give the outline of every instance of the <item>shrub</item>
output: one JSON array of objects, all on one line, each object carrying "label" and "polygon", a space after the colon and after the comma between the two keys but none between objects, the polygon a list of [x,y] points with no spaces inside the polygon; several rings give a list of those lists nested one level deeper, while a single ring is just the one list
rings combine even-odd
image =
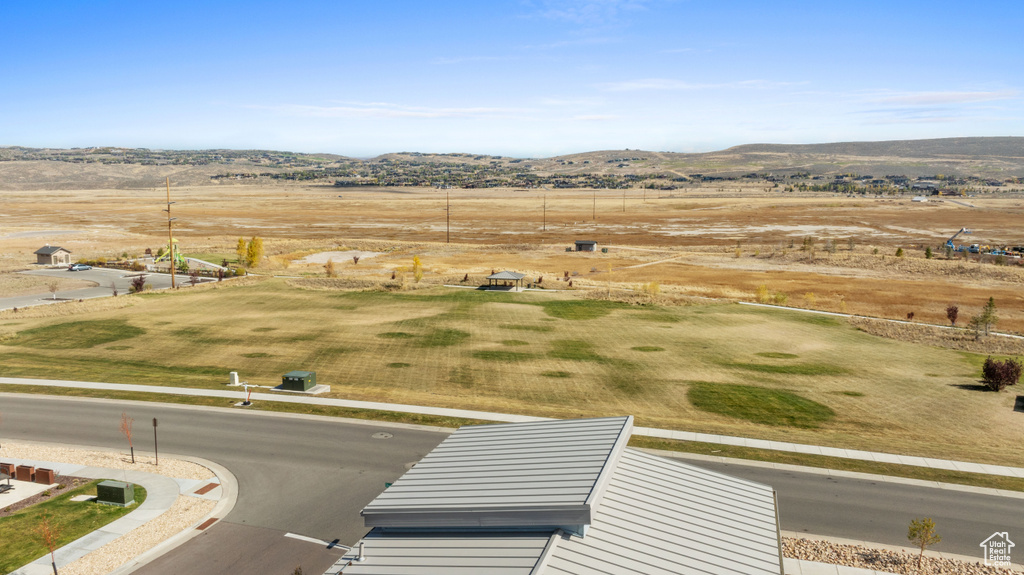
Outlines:
[{"label": "shrub", "polygon": [[900,258],[904,257],[904,252],[902,248],[903,247],[898,247],[895,253],[896,257]]},{"label": "shrub", "polygon": [[933,253],[931,248],[930,246],[926,248],[925,253],[925,258],[928,259],[932,259],[933,255]]},{"label": "shrub", "polygon": [[766,284],[760,284],[757,288],[756,294],[756,298],[759,303],[765,304],[770,303],[771,299],[768,288]]},{"label": "shrub", "polygon": [[1001,391],[1008,386],[1016,385],[1020,378],[1022,370],[1022,364],[1018,361],[1012,359],[1008,359],[1004,361],[994,360],[989,356],[983,364],[982,373],[983,380],[988,387],[994,391]]},{"label": "shrub", "polygon": [[142,275],[132,278],[130,288],[130,293],[137,293],[141,292],[145,289],[146,277]]},{"label": "shrub", "polygon": [[946,309],[946,315],[947,319],[951,322],[951,326],[955,328],[957,320],[958,319],[959,309],[957,305],[951,304]]}]

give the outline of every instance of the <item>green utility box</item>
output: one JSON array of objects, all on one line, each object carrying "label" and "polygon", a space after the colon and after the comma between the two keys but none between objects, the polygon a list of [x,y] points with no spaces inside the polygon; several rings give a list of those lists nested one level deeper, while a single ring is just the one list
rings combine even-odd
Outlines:
[{"label": "green utility box", "polygon": [[316,386],[316,372],[302,371],[292,371],[282,375],[282,384],[281,389],[291,391],[307,391]]},{"label": "green utility box", "polygon": [[111,480],[107,480],[97,484],[97,502],[103,504],[125,507],[134,503],[134,484]]}]

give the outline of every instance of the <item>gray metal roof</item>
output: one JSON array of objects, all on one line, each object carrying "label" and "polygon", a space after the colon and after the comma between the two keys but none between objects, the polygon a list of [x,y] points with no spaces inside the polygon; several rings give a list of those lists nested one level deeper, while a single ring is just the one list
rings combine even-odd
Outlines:
[{"label": "gray metal roof", "polygon": [[518,280],[523,279],[526,275],[516,272],[506,271],[501,271],[486,277],[486,279],[503,280]]},{"label": "gray metal roof", "polygon": [[357,562],[358,548],[347,554],[341,562],[343,575],[415,574],[420,575],[531,575],[552,539],[551,533],[499,534],[439,533],[400,534],[372,532],[363,539],[365,561]]},{"label": "gray metal roof", "polygon": [[65,251],[71,254],[70,250],[57,246],[45,246],[41,248],[34,252],[34,254],[51,255],[59,251]]},{"label": "gray metal roof", "polygon": [[[770,487],[624,447],[631,433],[632,417],[464,427],[451,436],[364,510],[368,526],[372,519],[397,519],[391,526],[377,527],[363,539],[366,561],[344,565],[357,555],[353,551],[335,566],[345,575],[417,574],[422,575],[589,575],[593,573],[615,575],[777,575],[782,572],[774,491]],[[565,509],[587,510],[586,528],[568,532],[543,523]],[[532,516],[532,527],[519,521]]]},{"label": "gray metal roof", "polygon": [[615,461],[625,446],[632,430],[632,417],[609,418],[461,427],[361,511],[367,527],[479,527],[494,526],[549,527],[575,531],[591,521],[591,513],[610,477]]},{"label": "gray metal roof", "polygon": [[769,487],[627,448],[585,537],[562,537],[556,543],[541,573],[545,575],[609,573],[620,574],[669,575],[735,574],[740,575],[779,574],[781,570],[773,489]]}]

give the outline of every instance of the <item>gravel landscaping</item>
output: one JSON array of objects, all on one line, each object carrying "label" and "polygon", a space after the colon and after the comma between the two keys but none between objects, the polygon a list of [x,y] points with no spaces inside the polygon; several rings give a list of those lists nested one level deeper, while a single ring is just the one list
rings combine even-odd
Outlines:
[{"label": "gravel landscaping", "polygon": [[[61,575],[92,575],[109,572],[196,524],[212,511],[217,502],[212,500],[180,495],[169,509],[156,518],[88,554],[75,562],[60,568]],[[152,458],[136,456],[136,463],[132,464],[130,455],[126,453],[47,446],[24,443],[4,442],[0,451],[0,458],[4,457],[70,463],[90,466],[142,471],[178,478],[200,480],[214,478],[214,473],[205,467],[191,462],[161,457],[159,465]],[[66,484],[69,489],[76,484],[90,481],[69,476],[58,476],[58,482]],[[41,494],[18,503],[18,510],[43,499]],[[16,511],[12,504],[10,512]],[[6,508],[0,516],[7,514]]]},{"label": "gravel landscaping", "polygon": [[839,544],[823,541],[784,537],[783,542],[783,552],[785,557],[803,560],[868,569],[905,575],[946,575],[1004,575],[1015,572],[1011,569],[986,566],[981,562],[968,562],[951,559],[925,556],[920,571],[917,566],[917,556],[903,552],[877,549],[860,546]]}]

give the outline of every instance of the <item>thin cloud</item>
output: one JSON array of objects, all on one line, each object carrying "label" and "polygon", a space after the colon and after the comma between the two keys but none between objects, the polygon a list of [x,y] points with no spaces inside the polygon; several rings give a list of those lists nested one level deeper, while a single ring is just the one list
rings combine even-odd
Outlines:
[{"label": "thin cloud", "polygon": [[436,65],[447,65],[467,63],[506,61],[514,59],[508,56],[464,56],[462,57],[443,57],[435,58],[432,63]]},{"label": "thin cloud", "polygon": [[599,85],[600,89],[611,92],[660,91],[688,91],[727,88],[744,88],[763,89],[776,88],[803,84],[803,82],[782,82],[757,79],[722,83],[692,83],[673,79],[655,78],[607,83]]},{"label": "thin cloud", "polygon": [[645,10],[650,3],[650,0],[540,0],[526,3],[527,6],[533,9],[533,14],[543,18],[570,22],[583,25],[592,25],[618,21],[625,13]]},{"label": "thin cloud", "polygon": [[1016,90],[1002,90],[1000,91],[944,91],[914,92],[875,97],[872,101],[881,104],[898,104],[906,106],[927,106],[957,104],[964,104],[1013,99],[1020,95]]},{"label": "thin cloud", "polygon": [[512,116],[522,114],[526,110],[511,108],[487,107],[452,107],[436,108],[404,105],[389,103],[367,103],[330,106],[302,105],[290,104],[271,106],[249,106],[250,108],[271,110],[289,116],[319,118],[417,118],[426,119]]},{"label": "thin cloud", "polygon": [[574,121],[586,121],[590,122],[605,121],[610,121],[619,119],[619,116],[611,115],[592,114],[590,115],[578,115],[574,116],[570,119]]}]

